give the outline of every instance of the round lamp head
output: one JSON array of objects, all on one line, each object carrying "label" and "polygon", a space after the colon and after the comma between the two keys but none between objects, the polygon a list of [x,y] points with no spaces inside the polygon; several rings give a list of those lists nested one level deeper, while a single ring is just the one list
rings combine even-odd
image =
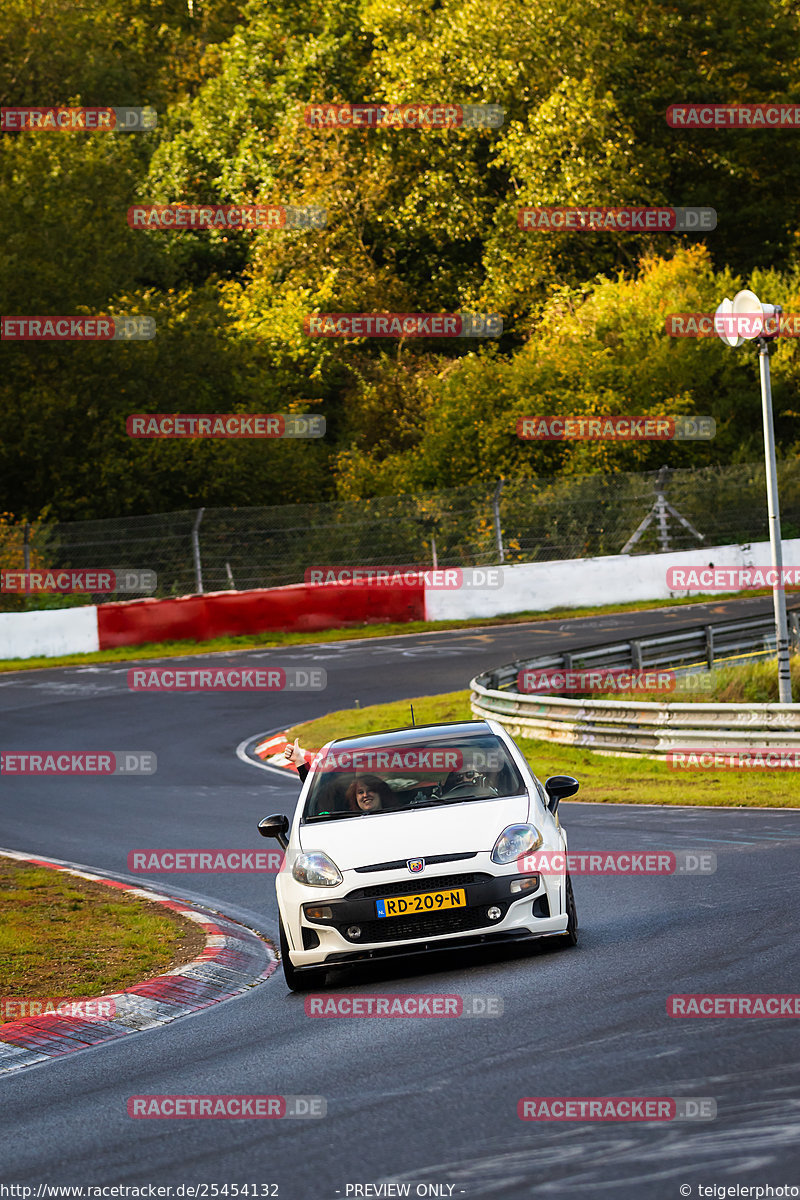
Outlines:
[{"label": "round lamp head", "polygon": [[740,340],[752,340],[762,335],[764,328],[765,313],[764,308],[758,298],[752,291],[746,289],[737,293],[733,300],[732,313],[734,320],[734,329],[739,336]]},{"label": "round lamp head", "polygon": [[715,314],[714,327],[717,334],[728,346],[733,347],[740,345],[743,339],[736,334],[732,315],[733,309],[733,302],[726,297],[718,307]]},{"label": "round lamp head", "polygon": [[738,292],[732,301],[726,298],[717,308],[714,321],[715,332],[728,346],[737,347],[744,341],[758,338],[773,339],[780,333],[779,318],[782,308],[771,304],[762,304],[752,291],[745,289]]}]

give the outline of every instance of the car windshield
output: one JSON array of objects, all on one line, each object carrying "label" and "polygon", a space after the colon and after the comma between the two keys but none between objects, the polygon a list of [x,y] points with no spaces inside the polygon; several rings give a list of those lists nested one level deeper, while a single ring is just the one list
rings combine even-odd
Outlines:
[{"label": "car windshield", "polygon": [[456,726],[454,732],[444,732],[438,726],[435,733],[424,735],[422,729],[366,738],[348,739],[333,743],[317,764],[304,808],[303,822],[344,819],[519,794],[526,790],[520,774],[502,742],[485,725],[482,732],[460,732],[465,726]]}]

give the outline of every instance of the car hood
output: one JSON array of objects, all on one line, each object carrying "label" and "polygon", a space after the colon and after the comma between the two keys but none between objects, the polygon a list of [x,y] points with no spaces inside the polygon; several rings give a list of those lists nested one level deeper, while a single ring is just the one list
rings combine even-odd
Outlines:
[{"label": "car hood", "polygon": [[404,812],[366,815],[342,820],[301,825],[299,832],[301,848],[304,852],[325,851],[342,871],[378,863],[444,854],[490,851],[501,832],[509,825],[528,821],[529,801],[526,795],[491,800],[444,804],[440,807],[423,808]]}]

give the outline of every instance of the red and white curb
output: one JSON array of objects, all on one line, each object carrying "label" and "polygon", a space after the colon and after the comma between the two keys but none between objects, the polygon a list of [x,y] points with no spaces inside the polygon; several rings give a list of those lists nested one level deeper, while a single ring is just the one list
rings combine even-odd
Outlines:
[{"label": "red and white curb", "polygon": [[203,926],[206,938],[205,950],[191,962],[119,992],[96,997],[96,1001],[113,1001],[113,1018],[74,1017],[51,1013],[0,1024],[0,1075],[184,1017],[257,986],[275,972],[278,959],[273,949],[253,930],[213,910],[200,908],[150,889],[91,873],[79,864],[43,859],[0,847],[0,855],[87,879],[164,906]]},{"label": "red and white curb", "polygon": [[293,765],[286,762],[283,752],[289,743],[284,734],[278,734],[256,744],[252,749],[252,753],[262,761],[274,766],[279,766],[294,771]]},{"label": "red and white curb", "polygon": [[[267,736],[267,739],[259,742],[253,746],[247,756],[248,760],[252,761],[250,754],[255,755],[261,762],[277,767],[281,767],[293,772],[297,770],[294,765],[286,761],[283,751],[290,744],[285,735],[281,733],[273,736]],[[305,751],[306,764],[311,765],[318,751]],[[248,747],[253,738],[242,743],[242,747]]]}]

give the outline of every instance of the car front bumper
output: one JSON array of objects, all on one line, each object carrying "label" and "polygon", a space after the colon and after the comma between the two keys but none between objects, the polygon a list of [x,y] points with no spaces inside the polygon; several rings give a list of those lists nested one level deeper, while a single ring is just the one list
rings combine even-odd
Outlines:
[{"label": "car front bumper", "polygon": [[[556,935],[567,931],[563,877],[539,877],[537,887],[517,895],[510,891],[513,880],[530,879],[516,872],[503,875],[494,874],[487,855],[479,855],[470,864],[473,871],[426,879],[395,877],[377,883],[371,874],[366,885],[363,876],[350,871],[333,895],[324,895],[325,889],[306,888],[285,875],[279,878],[279,901],[284,925],[290,938],[292,966],[298,969],[429,952],[437,950]],[[376,898],[462,888],[466,894],[466,906],[399,917],[379,918],[376,913]],[[310,918],[305,911],[309,906],[330,908],[331,916],[324,919]],[[487,915],[490,908],[501,912],[494,920]]]}]

